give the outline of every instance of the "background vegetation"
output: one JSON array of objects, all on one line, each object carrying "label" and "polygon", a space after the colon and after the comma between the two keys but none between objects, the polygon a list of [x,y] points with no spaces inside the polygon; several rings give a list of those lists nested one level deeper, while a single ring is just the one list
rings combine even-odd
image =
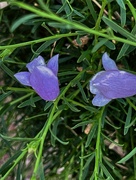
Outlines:
[{"label": "background vegetation", "polygon": [[[61,179],[98,180],[136,179],[136,159],[135,155],[136,151],[136,135],[135,131],[136,113],[136,96],[125,99],[118,99],[101,108],[95,107],[91,103],[93,96],[89,90],[89,81],[93,75],[103,69],[101,62],[101,57],[104,52],[108,52],[111,58],[115,60],[119,68],[135,74],[136,70],[136,40],[135,36],[136,32],[136,2],[128,0],[49,0],[25,0],[19,1],[13,0],[9,0],[7,6],[3,9],[0,1],[0,66],[1,68],[0,75],[0,172],[1,180],[25,180],[29,179],[34,180],[38,179],[41,180],[48,179],[52,180]],[[32,60],[40,54],[44,57],[46,62],[54,55],[59,53],[59,71],[58,75],[61,92],[58,98],[53,102],[46,102],[39,97],[31,88],[23,86],[15,79],[13,75],[18,72],[26,69],[26,64]]]}]

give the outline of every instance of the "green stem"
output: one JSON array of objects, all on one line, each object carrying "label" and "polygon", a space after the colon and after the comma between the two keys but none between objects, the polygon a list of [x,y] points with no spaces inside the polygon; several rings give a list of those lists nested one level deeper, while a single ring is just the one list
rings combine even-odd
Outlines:
[{"label": "green stem", "polygon": [[52,110],[48,120],[43,129],[43,133],[41,137],[41,140],[38,154],[35,166],[33,173],[33,175],[31,179],[31,180],[35,180],[36,175],[38,170],[39,164],[40,164],[43,150],[44,141],[48,131],[53,121],[53,115],[55,111],[56,107],[58,101],[56,99],[56,102],[55,102]]},{"label": "green stem", "polygon": [[136,22],[136,10],[132,4],[129,0],[126,0],[126,4],[127,4]]},{"label": "green stem", "polygon": [[13,101],[9,103],[10,105],[11,106],[19,102],[20,102],[33,94],[34,93],[30,93],[25,95],[24,96]]},{"label": "green stem", "polygon": [[[31,179],[31,180],[35,180],[36,179],[36,175],[38,171],[39,165],[41,161],[43,149],[44,142],[48,131],[51,125],[54,120],[54,115],[57,105],[59,101],[65,94],[70,87],[72,83],[73,82],[70,82],[58,97],[54,103],[52,110],[48,119],[43,128],[38,134],[36,137],[37,139],[40,135],[41,138],[39,150],[35,165],[32,178]],[[78,75],[82,73],[82,72],[78,74],[74,79],[76,79]]]},{"label": "green stem", "polygon": [[[135,38],[134,41],[125,39],[115,36],[109,36],[109,35],[104,33],[100,31],[96,31],[96,30],[82,25],[75,22],[70,21],[66,19],[64,19],[52,13],[47,13],[41,10],[24,3],[17,1],[11,1],[11,4],[18,6],[24,9],[34,13],[40,16],[41,17],[42,17],[54,20],[64,24],[68,25],[72,28],[74,28],[80,30],[81,30],[87,33],[96,35],[107,38],[107,39],[125,43],[131,45],[136,46],[136,42]],[[49,40],[53,37],[47,37],[50,38],[45,40]],[[34,40],[34,42],[38,42],[38,40]],[[2,47],[4,46],[0,46],[0,50]],[[10,46],[6,47],[9,48],[8,47],[10,48]],[[62,35],[58,36],[61,37],[61,36]],[[5,48],[5,47],[3,48],[4,50]],[[57,39],[57,34],[56,37]]]},{"label": "green stem", "polygon": [[94,174],[95,180],[98,180],[99,170],[100,163],[102,162],[101,149],[101,133],[102,119],[103,114],[104,110],[105,107],[103,107],[100,113],[98,124],[98,128],[97,139],[96,143],[95,158],[95,165]]},{"label": "green stem", "polygon": [[14,160],[14,163],[12,167],[5,173],[3,177],[0,178],[1,180],[5,180],[10,173],[13,169],[19,162],[26,154],[27,152],[27,148],[23,150],[21,154],[18,158]]},{"label": "green stem", "polygon": [[4,86],[0,86],[0,90],[6,91],[10,91],[21,92],[33,92],[34,94],[34,90],[29,88],[21,88],[11,87],[7,87],[7,88]]},{"label": "green stem", "polygon": [[68,33],[66,34],[59,34],[43,38],[41,38],[39,39],[26,42],[16,44],[3,46],[0,46],[0,50],[7,49],[9,49],[21,47],[37,43],[39,43],[47,41],[54,39],[56,39],[56,40],[64,37],[75,36],[78,34],[76,33]]},{"label": "green stem", "polygon": [[[105,0],[102,2],[102,6],[97,20],[95,26],[95,30],[98,31],[99,31],[100,27],[100,23],[104,12],[105,7],[107,3],[107,0]],[[95,44],[99,43],[98,42],[98,36],[95,36]]]}]

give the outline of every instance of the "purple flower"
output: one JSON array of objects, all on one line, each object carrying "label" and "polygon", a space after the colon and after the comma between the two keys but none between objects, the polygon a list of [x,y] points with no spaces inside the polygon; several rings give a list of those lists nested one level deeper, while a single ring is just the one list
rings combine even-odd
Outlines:
[{"label": "purple flower", "polygon": [[118,69],[115,63],[107,54],[108,53],[104,53],[102,57],[102,63],[105,70],[98,73],[91,79],[90,84],[90,89],[91,93],[96,94],[92,101],[92,104],[95,106],[103,106],[105,105],[113,99],[120,98],[124,98],[132,96],[136,94],[136,75],[123,71],[119,70]]},{"label": "purple flower", "polygon": [[29,72],[21,72],[17,73],[14,75],[18,81],[22,84],[27,86],[31,86],[37,93],[42,99],[50,101],[55,100],[59,94],[59,84],[57,75],[58,71],[58,59],[59,55],[56,55],[52,57],[46,65],[42,56],[39,56],[25,66],[28,68]]}]

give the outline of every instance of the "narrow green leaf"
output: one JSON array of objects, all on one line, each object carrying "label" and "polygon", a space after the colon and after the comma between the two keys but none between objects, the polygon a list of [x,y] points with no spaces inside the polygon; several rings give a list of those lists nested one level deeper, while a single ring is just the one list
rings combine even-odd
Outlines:
[{"label": "narrow green leaf", "polygon": [[22,166],[21,168],[22,163],[20,162],[19,162],[17,167],[16,174],[16,178],[17,180],[21,180],[22,178],[21,179],[22,175]]},{"label": "narrow green leaf", "polygon": [[27,21],[36,17],[38,17],[38,15],[34,14],[28,14],[30,15],[26,15],[22,17],[21,17],[15,21],[12,25],[10,31],[12,32],[16,30],[14,29],[17,29],[21,24],[26,22]]},{"label": "narrow green leaf", "polygon": [[96,132],[98,125],[96,124],[94,124],[90,130],[89,134],[87,138],[87,140],[85,144],[85,147],[88,147],[89,146],[91,142],[94,137],[94,136],[96,133]]},{"label": "narrow green leaf", "polygon": [[109,166],[107,167],[110,167],[113,171],[115,168],[112,163],[112,162],[107,159],[107,157],[103,157],[104,162]]},{"label": "narrow green leaf", "polygon": [[57,9],[59,10],[55,13],[57,14],[61,13],[63,10],[64,12],[64,10],[66,3],[63,3],[60,8],[61,9]]},{"label": "narrow green leaf", "polygon": [[117,0],[117,2],[121,8],[125,10],[126,9],[125,5],[124,0]]},{"label": "narrow green leaf", "polygon": [[87,5],[90,12],[95,22],[97,21],[97,14],[93,6],[92,1],[88,0],[86,0]]},{"label": "narrow green leaf", "polygon": [[3,164],[0,169],[0,174],[4,174],[2,173],[9,169],[10,166],[11,168],[11,166],[14,162],[19,156],[22,152],[23,151],[17,151],[16,153]]},{"label": "narrow green leaf", "polygon": [[125,136],[128,132],[129,128],[129,126],[132,116],[132,108],[133,107],[129,106],[127,115],[124,128],[124,134]]},{"label": "narrow green leaf", "polygon": [[43,164],[42,160],[39,165],[38,170],[36,174],[37,178],[40,180],[45,180],[45,174]]},{"label": "narrow green leaf", "polygon": [[80,110],[75,107],[72,103],[69,103],[67,98],[63,98],[63,99],[65,103],[72,111],[76,112],[80,112]]},{"label": "narrow green leaf", "polygon": [[108,40],[108,41],[105,42],[105,47],[106,45],[109,49],[113,50],[117,49],[116,48],[115,44]]},{"label": "narrow green leaf", "polygon": [[40,117],[46,116],[48,114],[46,113],[38,113],[38,114],[30,117],[26,117],[25,119],[26,121],[39,118]]},{"label": "narrow green leaf", "polygon": [[[60,38],[53,39],[45,42],[35,51],[35,54],[32,56],[31,60],[33,60],[36,57],[36,55],[38,55],[43,52],[47,48],[56,41]],[[36,54],[36,55],[35,55]]]},{"label": "narrow green leaf", "polygon": [[13,137],[5,136],[1,134],[0,135],[1,138],[6,140],[9,141],[20,141],[18,142],[23,141],[21,142],[28,141],[34,141],[32,140],[36,141],[40,139],[36,138],[26,138],[22,137],[24,138],[18,137]]},{"label": "narrow green leaf", "polygon": [[110,179],[108,180],[114,180],[114,178],[113,177],[104,165],[105,164],[100,163],[102,164],[100,164],[101,168],[106,176],[108,178]]},{"label": "narrow green leaf", "polygon": [[115,169],[114,167],[113,172],[116,176],[117,177],[119,178],[117,179],[123,179],[123,177],[120,171],[117,170],[119,169]]},{"label": "narrow green leaf", "polygon": [[66,14],[68,19],[71,21],[72,21],[72,11],[73,9],[70,4],[69,1],[63,0],[61,0],[61,1],[64,6],[64,10]]},{"label": "narrow green leaf", "polygon": [[136,117],[130,122],[132,123],[128,124],[129,125],[125,127],[127,128],[128,128],[128,129],[136,123]]},{"label": "narrow green leaf", "polygon": [[[60,122],[61,121],[54,121],[52,131],[52,133],[56,136],[57,134],[58,126]],[[55,146],[55,144],[56,138],[54,138],[54,136],[51,136],[51,143],[54,148]]]},{"label": "narrow green leaf", "polygon": [[105,44],[105,43],[109,40],[105,38],[101,38],[99,42],[93,47],[92,52],[93,54],[95,52]]},{"label": "narrow green leaf", "polygon": [[122,127],[116,126],[107,120],[104,121],[116,130],[120,129]]},{"label": "narrow green leaf", "polygon": [[77,129],[75,128],[80,127],[86,125],[90,123],[90,120],[86,121],[84,121],[79,123],[72,127],[72,129]]},{"label": "narrow green leaf", "polygon": [[82,86],[80,82],[78,80],[77,85],[82,95],[82,99],[83,98],[85,102],[88,102],[88,99],[86,95]]},{"label": "narrow green leaf", "polygon": [[86,109],[91,112],[95,112],[99,111],[95,108],[88,105],[89,106],[85,106],[85,110]]},{"label": "narrow green leaf", "polygon": [[82,52],[80,57],[78,58],[77,63],[79,63],[90,57],[89,55],[91,52],[91,50],[86,50],[88,51],[84,51]]},{"label": "narrow green leaf", "polygon": [[109,166],[108,167],[112,169],[112,170],[116,176],[117,177],[119,178],[117,179],[122,179],[122,175],[121,174],[112,163],[112,161],[110,161],[106,158],[108,157],[103,157],[104,161],[105,162],[107,166],[105,167]]},{"label": "narrow green leaf", "polygon": [[[128,54],[136,48],[135,46],[132,46],[127,44],[123,44],[123,45],[120,51],[119,52],[118,57],[117,55],[117,60],[121,59],[122,57]],[[136,33],[136,24],[135,24],[131,32],[134,36]]]},{"label": "narrow green leaf", "polygon": [[22,108],[28,106],[36,107],[35,106],[35,104],[34,103],[42,99],[38,96],[33,98],[31,95],[30,99],[27,100],[18,105],[18,108]]},{"label": "narrow green leaf", "polygon": [[63,23],[52,22],[48,22],[48,25],[51,27],[65,29],[73,29],[73,27],[71,25]]},{"label": "narrow green leaf", "polygon": [[68,143],[70,142],[65,142],[61,140],[55,135],[53,133],[50,128],[51,135],[59,142],[64,145],[70,144]]},{"label": "narrow green leaf", "polygon": [[124,29],[114,22],[106,17],[107,16],[103,16],[102,19],[105,23],[106,24],[112,29],[116,32],[120,33],[121,35],[129,39],[129,40],[136,41],[136,39],[134,35]]},{"label": "narrow green leaf", "polygon": [[119,161],[116,163],[125,163],[127,161],[136,154],[136,146],[134,149],[123,158]]},{"label": "narrow green leaf", "polygon": [[11,110],[12,110],[12,106],[8,103],[9,104],[5,104],[5,105],[1,107],[0,112],[1,117],[4,113],[5,113]]},{"label": "narrow green leaf", "polygon": [[133,0],[131,4],[130,0],[126,0],[125,2],[128,6],[131,12],[133,17],[134,17],[134,18],[136,22],[136,10],[134,5],[133,4]]},{"label": "narrow green leaf", "polygon": [[91,155],[87,160],[83,168],[84,169],[86,169],[95,157],[95,153],[92,153]]},{"label": "narrow green leaf", "polygon": [[121,144],[117,143],[109,138],[110,137],[106,136],[102,133],[101,133],[103,137],[109,141],[110,142],[111,142],[116,145],[122,147],[125,145],[123,144]]},{"label": "narrow green leaf", "polygon": [[48,101],[50,102],[47,102],[44,108],[44,112],[45,111],[49,108],[50,108],[53,103],[53,101]]},{"label": "narrow green leaf", "polygon": [[85,18],[85,16],[81,14],[81,13],[74,9],[73,12],[77,15],[82,18]]},{"label": "narrow green leaf", "polygon": [[1,96],[0,94],[0,101],[4,100],[5,98],[9,96],[12,92],[13,91],[9,91],[5,93],[4,92]]},{"label": "narrow green leaf", "polygon": [[0,60],[0,66],[3,70],[5,73],[6,73],[12,78],[16,80],[15,76],[14,78],[14,73]]},{"label": "narrow green leaf", "polygon": [[120,8],[121,14],[120,12],[121,16],[121,26],[124,27],[126,23],[126,10],[122,8]]}]

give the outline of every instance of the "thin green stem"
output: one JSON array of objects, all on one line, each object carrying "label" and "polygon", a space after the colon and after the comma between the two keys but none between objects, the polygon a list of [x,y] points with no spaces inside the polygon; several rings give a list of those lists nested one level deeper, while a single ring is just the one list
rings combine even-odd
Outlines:
[{"label": "thin green stem", "polygon": [[10,103],[7,104],[7,106],[2,106],[1,110],[0,108],[1,114],[2,116],[7,110],[11,108],[11,106],[20,102],[26,98],[32,95],[34,93],[29,93],[24,96],[15,100],[10,102]]},{"label": "thin green stem", "polygon": [[0,90],[6,91],[10,91],[21,92],[34,92],[34,90],[29,88],[23,88],[9,87],[5,88],[5,86],[0,86]]},{"label": "thin green stem", "polygon": [[95,165],[94,174],[95,180],[98,180],[99,170],[100,163],[102,162],[101,149],[101,134],[102,122],[102,118],[104,110],[105,107],[104,106],[101,110],[99,117],[98,126],[97,140],[96,143],[95,158]]},{"label": "thin green stem", "polygon": [[22,97],[15,100],[11,102],[10,101],[10,106],[11,106],[19,102],[20,102],[33,94],[34,93],[30,93],[28,94],[27,94],[23,96]]},{"label": "thin green stem", "polygon": [[[31,179],[31,180],[35,180],[36,179],[36,175],[39,167],[39,165],[41,161],[43,149],[44,142],[48,131],[51,125],[54,120],[54,114],[57,107],[57,105],[59,101],[65,94],[70,87],[72,83],[72,81],[71,81],[62,92],[58,97],[54,103],[52,110],[48,119],[43,128],[38,134],[36,137],[37,139],[38,137],[41,138],[39,150],[35,165],[32,178]],[[78,75],[82,73],[82,72],[78,74],[74,79],[76,79]]]},{"label": "thin green stem", "polygon": [[34,44],[43,42],[48,41],[54,39],[58,40],[59,39],[64,37],[75,36],[78,34],[76,33],[68,33],[66,34],[55,34],[57,35],[47,37],[34,40],[21,43],[11,45],[1,46],[0,45],[0,50],[10,49],[15,48],[16,50],[16,48],[25,46]]},{"label": "thin green stem", "polygon": [[[101,20],[104,12],[105,7],[107,3],[107,0],[103,0],[105,1],[102,1],[102,6],[97,20],[95,26],[95,30],[98,31],[99,31],[100,27]],[[95,36],[95,43],[96,45],[98,41],[98,37],[96,34]]]},{"label": "thin green stem", "polygon": [[[96,31],[96,30],[82,25],[75,22],[70,21],[66,19],[64,19],[52,13],[47,13],[37,8],[31,6],[27,4],[17,1],[11,1],[11,4],[18,6],[24,9],[34,13],[40,16],[41,17],[42,17],[54,20],[67,25],[68,26],[69,24],[69,27],[74,28],[78,30],[81,30],[87,33],[96,35],[107,38],[107,39],[112,40],[113,40],[124,43],[131,45],[136,46],[136,42],[135,38],[134,41],[125,39],[115,36],[111,36],[102,32],[103,31]],[[45,40],[50,40],[51,38],[52,37],[47,37],[50,38]],[[2,47],[4,46],[0,46],[0,50]],[[33,40],[37,42],[39,41]],[[56,37],[57,39],[57,34]],[[61,39],[61,34],[60,37]],[[5,49],[4,47],[3,49]]]},{"label": "thin green stem", "polygon": [[41,161],[42,154],[44,141],[46,137],[48,131],[53,121],[55,120],[54,115],[55,111],[57,107],[57,105],[60,99],[64,96],[67,91],[71,86],[71,85],[73,82],[74,81],[79,77],[83,74],[81,73],[84,73],[84,71],[80,72],[73,80],[73,81],[69,82],[69,83],[58,97],[54,103],[52,110],[48,119],[41,131],[39,132],[35,138],[41,138],[39,150],[37,158],[34,169],[33,175],[31,179],[31,180],[35,180],[35,177],[37,173],[39,165]]},{"label": "thin green stem", "polygon": [[33,175],[31,179],[32,180],[34,180],[36,176],[39,165],[40,164],[43,150],[44,141],[48,131],[53,121],[53,115],[55,111],[57,103],[58,103],[57,99],[55,103],[54,101],[54,105],[48,120],[44,127],[43,131],[42,129],[43,133],[41,137],[41,140],[38,154],[35,166],[33,173]]},{"label": "thin green stem", "polygon": [[16,159],[15,158],[14,163],[11,167],[11,169],[10,167],[6,173],[5,173],[3,177],[0,178],[1,180],[5,180],[10,173],[13,169],[19,162],[26,154],[27,152],[27,147],[26,149],[22,150],[22,152],[20,156]]},{"label": "thin green stem", "polygon": [[126,4],[127,4],[136,22],[136,10],[130,1],[131,0],[126,0]]}]

